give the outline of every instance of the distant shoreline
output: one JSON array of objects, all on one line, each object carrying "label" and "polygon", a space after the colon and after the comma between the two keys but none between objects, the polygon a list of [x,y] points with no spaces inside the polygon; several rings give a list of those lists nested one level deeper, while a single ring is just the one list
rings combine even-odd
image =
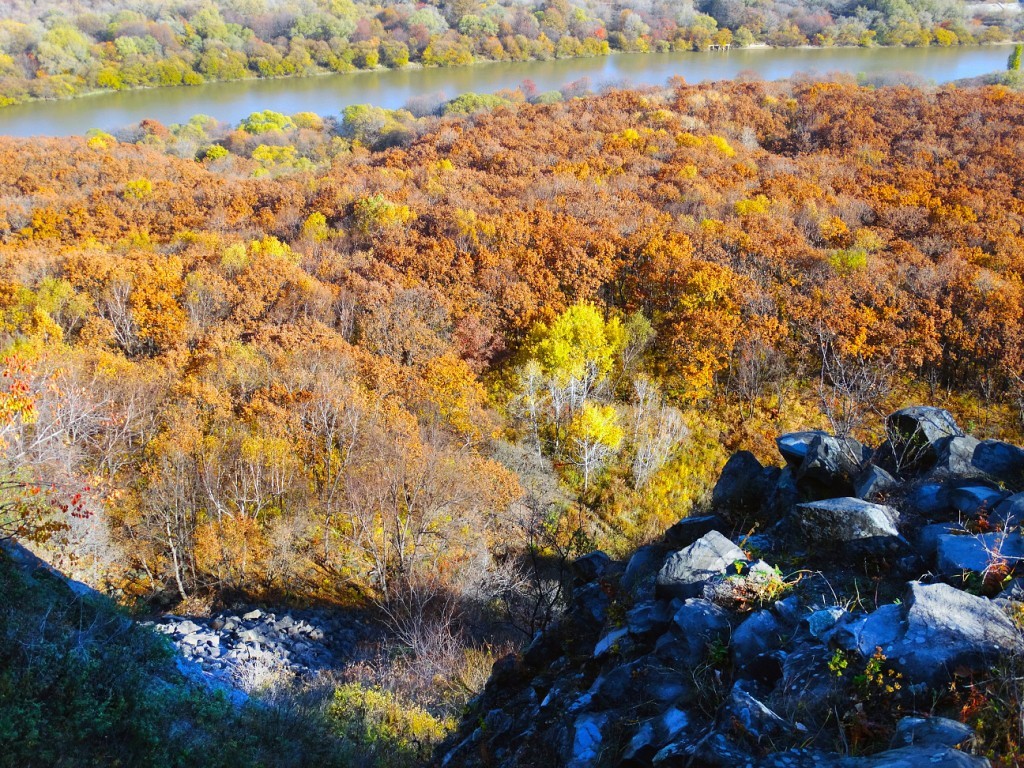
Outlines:
[{"label": "distant shoreline", "polygon": [[[371,69],[355,69],[346,73],[327,70],[300,74],[265,77],[256,75],[249,77],[226,80],[210,80],[192,85],[184,84],[163,86],[155,85],[141,85],[118,89],[93,89],[61,98],[34,97],[0,106],[0,115],[7,109],[37,103],[69,102],[81,99],[150,90],[182,90],[210,85],[264,81],[304,80],[339,75],[356,75],[408,70],[445,69],[460,70],[484,65],[518,63],[491,59],[476,59],[470,64],[447,67],[429,66],[417,62],[398,67],[379,66]],[[873,50],[948,48],[980,48],[1018,45],[1024,41],[1020,40],[1003,41],[951,46],[891,46],[883,45],[861,46],[821,46],[808,44],[796,46],[775,46],[761,42],[735,48],[731,50],[824,50],[862,49]],[[609,54],[594,56],[578,56],[561,59],[531,59],[521,63],[561,60],[580,60],[625,55],[648,55],[653,56],[666,52],[656,51],[643,52],[612,50]],[[688,51],[695,54],[723,54],[730,50]]]}]

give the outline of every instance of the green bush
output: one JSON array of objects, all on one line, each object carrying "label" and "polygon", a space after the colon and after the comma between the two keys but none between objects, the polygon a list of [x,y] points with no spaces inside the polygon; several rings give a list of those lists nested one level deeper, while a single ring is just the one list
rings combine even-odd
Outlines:
[{"label": "green bush", "polygon": [[376,687],[368,687],[354,682],[337,688],[329,714],[339,735],[351,743],[358,752],[366,757],[373,768],[405,768],[417,762],[428,760],[434,745],[443,739],[456,725],[453,720],[437,718],[424,709],[403,700],[393,693]]},{"label": "green bush", "polygon": [[469,92],[457,97],[447,103],[444,109],[444,115],[470,115],[480,112],[489,111],[501,106],[508,106],[511,102],[506,99],[494,95]]}]

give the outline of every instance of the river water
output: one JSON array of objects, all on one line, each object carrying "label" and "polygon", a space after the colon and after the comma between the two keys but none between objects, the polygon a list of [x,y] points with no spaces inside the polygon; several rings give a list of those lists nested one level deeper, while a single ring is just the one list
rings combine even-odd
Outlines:
[{"label": "river water", "polygon": [[767,80],[783,79],[799,73],[822,74],[839,72],[853,74],[911,73],[938,84],[1004,69],[1010,48],[1001,46],[943,48],[740,49],[726,52],[627,54],[585,59],[483,64],[465,67],[374,71],[301,78],[218,83],[194,87],[164,88],[100,94],[73,100],[29,103],[0,109],[0,136],[60,136],[81,134],[91,128],[113,129],[149,118],[169,124],[185,121],[197,113],[234,123],[256,110],[268,109],[289,114],[307,110],[324,115],[336,114],[348,105],[365,103],[397,109],[415,97],[442,93],[450,98],[467,91],[490,92],[513,87],[530,78],[540,91],[556,89],[585,77],[595,89],[607,84],[664,85],[672,76],[682,76],[689,82],[730,79],[743,72],[753,73]]}]

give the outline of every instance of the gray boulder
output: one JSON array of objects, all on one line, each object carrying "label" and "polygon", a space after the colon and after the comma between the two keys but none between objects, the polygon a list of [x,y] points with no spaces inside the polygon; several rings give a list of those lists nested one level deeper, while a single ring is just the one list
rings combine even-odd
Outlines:
[{"label": "gray boulder", "polygon": [[940,535],[937,540],[937,564],[939,572],[943,575],[949,577],[961,576],[966,573],[982,574],[988,572],[996,563],[1005,562],[1012,566],[1024,559],[1024,537],[1016,533],[990,532],[990,533],[971,535]]},{"label": "gray boulder", "polygon": [[950,413],[944,409],[925,406],[914,406],[891,413],[887,419],[887,425],[893,457],[900,468],[913,469],[927,469],[933,467],[938,458],[938,445],[941,440],[952,437],[963,437],[964,433],[959,427]]},{"label": "gray boulder", "polygon": [[615,653],[619,654],[631,645],[628,638],[629,632],[628,627],[621,627],[611,631],[599,640],[593,651],[593,658],[599,659],[611,653]]},{"label": "gray boulder", "polygon": [[995,489],[985,485],[973,484],[955,488],[950,493],[950,504],[961,514],[973,517],[983,513],[993,511],[998,504],[1009,495],[1005,492]]},{"label": "gray boulder", "polygon": [[911,683],[923,682],[933,686],[941,686],[949,680],[953,671],[959,668],[985,669],[1001,655],[1021,650],[1019,633],[998,605],[985,598],[972,595],[945,584],[924,585],[918,582],[910,582],[903,604],[884,606],[868,616],[845,628],[851,632],[858,650],[865,656],[871,656],[879,646],[892,664],[906,675]]},{"label": "gray boulder", "polygon": [[849,614],[846,610],[838,606],[827,607],[814,612],[807,616],[805,620],[808,631],[813,638],[821,638]]},{"label": "gray boulder", "polygon": [[719,723],[725,727],[734,727],[737,723],[744,733],[759,743],[765,740],[793,733],[794,728],[775,712],[751,693],[742,681],[738,681],[733,687],[728,698],[719,715]]},{"label": "gray boulder", "polygon": [[768,609],[751,614],[734,632],[730,649],[735,667],[741,670],[750,665],[764,654],[782,648],[791,633],[790,628],[781,623]]},{"label": "gray boulder", "polygon": [[692,727],[692,717],[683,708],[671,707],[657,718],[644,722],[632,738],[622,756],[622,766],[649,766],[657,752],[665,745],[678,739]]},{"label": "gray boulder", "polygon": [[810,502],[796,505],[792,514],[794,524],[802,539],[818,551],[849,556],[859,556],[866,553],[877,554],[898,551],[907,547],[897,528],[899,513],[893,508],[868,502],[851,497]]},{"label": "gray boulder", "polygon": [[694,666],[702,662],[707,655],[708,647],[716,641],[724,641],[729,635],[731,628],[728,611],[703,599],[688,599],[676,612],[673,617],[671,629],[658,639],[655,649],[656,656],[667,664],[674,664],[682,666]]},{"label": "gray boulder", "polygon": [[762,504],[769,487],[765,469],[750,451],[741,451],[731,456],[722,471],[712,493],[712,507],[730,519],[734,519],[758,510]]},{"label": "gray boulder", "polygon": [[782,661],[782,675],[770,697],[766,702],[777,712],[784,717],[814,729],[819,727],[832,717],[836,705],[842,695],[842,685],[828,666],[835,651],[819,643],[807,642],[788,650]]},{"label": "gray boulder", "polygon": [[1019,493],[1008,497],[999,503],[996,507],[992,516],[992,521],[998,524],[1004,528],[1019,527],[1024,526],[1024,493]]},{"label": "gray boulder", "polygon": [[799,470],[808,452],[809,446],[815,439],[823,436],[828,437],[828,433],[818,430],[812,430],[785,434],[776,439],[776,443],[780,453],[788,466],[795,471]]},{"label": "gray boulder", "polygon": [[904,498],[904,505],[910,510],[924,517],[934,519],[949,515],[954,512],[951,501],[952,486],[944,482],[928,482],[912,486]]},{"label": "gray boulder", "polygon": [[664,535],[664,540],[667,545],[678,549],[688,546],[712,531],[724,532],[729,530],[729,526],[719,515],[708,515],[684,518],[669,528]]},{"label": "gray boulder", "polygon": [[589,583],[605,576],[613,568],[613,562],[607,554],[601,551],[595,551],[579,558],[572,562],[571,567],[572,572],[578,583],[583,584]]},{"label": "gray boulder", "polygon": [[989,477],[1014,489],[1024,488],[1024,449],[1004,442],[993,440],[984,440],[976,449],[973,455],[972,463],[975,468]]},{"label": "gray boulder", "polygon": [[747,559],[744,552],[718,531],[711,531],[689,546],[669,556],[658,575],[657,582],[657,594],[662,597],[686,599],[700,595],[705,582],[713,576],[724,572],[734,561]]},{"label": "gray boulder", "polygon": [[893,746],[898,748],[918,745],[948,747],[964,747],[975,735],[971,727],[963,723],[943,717],[904,717],[897,724],[896,733],[893,740]]},{"label": "gray boulder", "polygon": [[952,436],[940,440],[934,445],[936,458],[932,471],[936,475],[946,475],[968,477],[978,475],[979,471],[973,466],[973,459],[975,451],[980,444],[979,440],[971,436]]},{"label": "gray boulder", "polygon": [[849,496],[854,493],[854,481],[871,452],[857,441],[851,438],[841,439],[825,434],[815,436],[807,446],[803,461],[795,473],[795,480],[797,487],[804,498],[812,500]]},{"label": "gray boulder", "polygon": [[928,563],[934,563],[937,556],[939,537],[947,535],[966,534],[966,529],[962,523],[956,522],[926,524],[916,531],[914,543],[919,555]]},{"label": "gray boulder", "polygon": [[862,500],[871,501],[897,485],[898,481],[887,470],[875,465],[870,465],[863,470],[854,481],[854,495]]},{"label": "gray boulder", "polygon": [[665,551],[661,546],[647,545],[638,549],[630,558],[620,579],[620,588],[636,600],[642,601],[653,598],[656,580],[665,558]]},{"label": "gray boulder", "polygon": [[586,713],[578,717],[573,725],[573,734],[570,750],[565,763],[568,768],[587,768],[597,765],[601,756],[604,737],[603,732],[608,723],[609,715],[603,714]]},{"label": "gray boulder", "polygon": [[600,583],[592,582],[572,590],[572,604],[578,628],[584,631],[593,631],[599,629],[604,623],[611,600],[608,594],[602,587]]},{"label": "gray boulder", "polygon": [[631,635],[640,638],[657,636],[667,630],[672,620],[672,614],[669,604],[663,601],[650,601],[636,605],[626,613],[626,627]]}]

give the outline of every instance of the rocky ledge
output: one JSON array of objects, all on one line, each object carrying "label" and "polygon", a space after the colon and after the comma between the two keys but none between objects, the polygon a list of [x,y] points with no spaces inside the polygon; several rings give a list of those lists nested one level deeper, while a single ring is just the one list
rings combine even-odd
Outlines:
[{"label": "rocky ledge", "polygon": [[1013,578],[1024,549],[1019,529],[1024,511],[1024,451],[1014,445],[967,436],[945,410],[915,406],[889,416],[886,442],[875,449],[821,432],[794,433],[777,440],[784,467],[764,467],[749,453],[734,454],[724,469],[707,515],[680,520],[659,543],[641,548],[625,563],[595,552],[577,561],[568,612],[521,653],[499,661],[457,732],[437,753],[441,766],[683,766],[840,767],[985,766],[989,761],[972,753],[973,729],[951,718],[962,708],[950,683],[965,684],[1024,654],[1020,622],[1024,585]]},{"label": "rocky ledge", "polygon": [[168,636],[186,660],[211,684],[223,685],[246,692],[256,689],[273,674],[313,675],[322,670],[333,668],[352,654],[364,628],[357,620],[343,620],[324,611],[300,611],[272,613],[256,608],[240,612],[223,612],[209,618],[189,618],[169,614],[150,624],[157,631]]}]

